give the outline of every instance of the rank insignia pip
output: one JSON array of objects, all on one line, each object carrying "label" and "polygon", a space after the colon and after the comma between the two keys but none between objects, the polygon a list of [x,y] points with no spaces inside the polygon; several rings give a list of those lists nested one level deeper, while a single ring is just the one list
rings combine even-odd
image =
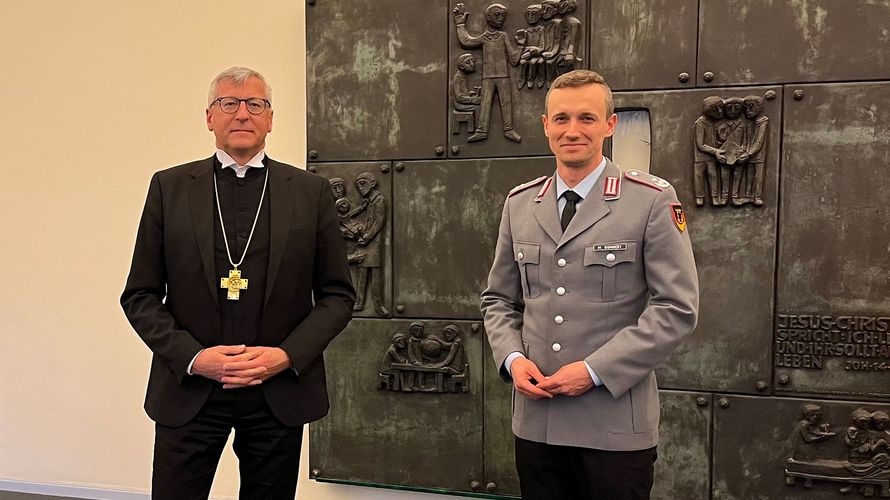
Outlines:
[{"label": "rank insignia pip", "polygon": [[671,212],[671,216],[674,222],[678,229],[681,233],[685,231],[687,226],[685,214],[680,203],[674,203],[669,205]]},{"label": "rank insignia pip", "polygon": [[620,177],[607,176],[605,181],[604,188],[604,199],[608,201],[615,200],[620,197]]}]

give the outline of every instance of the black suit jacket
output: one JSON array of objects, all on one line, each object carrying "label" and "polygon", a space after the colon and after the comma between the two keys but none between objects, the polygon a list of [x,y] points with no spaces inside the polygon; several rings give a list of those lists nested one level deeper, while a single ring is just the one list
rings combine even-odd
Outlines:
[{"label": "black suit jacket", "polygon": [[[217,302],[221,276],[216,276],[214,262],[214,202],[213,179],[214,157],[156,172],[151,180],[145,207],[139,226],[131,269],[120,303],[130,323],[153,353],[145,405],[148,415],[157,422],[169,426],[183,425],[198,413],[216,382],[186,373],[188,365],[200,349],[221,344],[220,315]],[[260,387],[274,415],[286,425],[296,426],[323,417],[328,411],[323,350],[350,320],[355,297],[329,184],[324,178],[267,158],[266,165],[269,171],[270,247],[264,307],[256,345],[279,347],[286,351],[300,376],[290,369],[268,379]]]}]

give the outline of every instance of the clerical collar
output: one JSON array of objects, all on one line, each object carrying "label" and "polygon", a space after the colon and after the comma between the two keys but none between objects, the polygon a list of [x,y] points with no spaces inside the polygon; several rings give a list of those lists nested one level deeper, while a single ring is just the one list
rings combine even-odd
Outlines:
[{"label": "clerical collar", "polygon": [[[599,165],[580,182],[571,189],[573,191],[584,199],[586,199],[590,191],[596,183],[605,169],[606,163],[606,157],[604,156]],[[556,176],[556,195],[558,200],[561,199],[564,192],[570,189],[557,173]]]},{"label": "clerical collar", "polygon": [[217,149],[216,156],[221,165],[222,169],[231,168],[235,171],[237,178],[244,178],[248,169],[251,168],[264,168],[263,160],[265,159],[265,155],[264,151],[260,151],[243,166],[239,166],[235,160],[227,153],[221,149]]}]

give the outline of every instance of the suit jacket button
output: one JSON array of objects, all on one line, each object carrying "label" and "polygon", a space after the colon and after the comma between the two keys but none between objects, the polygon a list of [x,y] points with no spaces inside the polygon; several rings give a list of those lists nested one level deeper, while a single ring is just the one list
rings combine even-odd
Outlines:
[{"label": "suit jacket button", "polygon": [[606,255],[606,260],[609,262],[613,262],[617,259],[616,258],[615,254],[611,253],[610,253]]},{"label": "suit jacket button", "polygon": [[567,262],[564,258],[560,258],[557,262],[557,265],[560,267],[565,267],[567,263]]},{"label": "suit jacket button", "polygon": [[559,325],[563,324],[564,320],[563,316],[559,315],[558,315],[556,316],[555,316],[554,320],[557,325]]},{"label": "suit jacket button", "polygon": [[552,346],[552,350],[555,352],[559,352],[561,349],[561,344],[557,343],[554,343]]},{"label": "suit jacket button", "polygon": [[556,289],[556,294],[560,296],[561,296],[565,295],[566,291],[567,290],[563,287],[561,286]]}]

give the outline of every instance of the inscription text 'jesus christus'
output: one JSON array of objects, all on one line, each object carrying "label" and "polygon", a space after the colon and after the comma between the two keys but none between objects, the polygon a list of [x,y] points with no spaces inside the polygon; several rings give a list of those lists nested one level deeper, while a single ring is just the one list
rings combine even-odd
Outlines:
[{"label": "inscription text 'jesus christus'", "polygon": [[844,316],[797,314],[777,314],[774,348],[777,367],[823,369],[826,358],[845,358],[844,370],[861,371],[890,371],[890,317],[870,316]]}]

